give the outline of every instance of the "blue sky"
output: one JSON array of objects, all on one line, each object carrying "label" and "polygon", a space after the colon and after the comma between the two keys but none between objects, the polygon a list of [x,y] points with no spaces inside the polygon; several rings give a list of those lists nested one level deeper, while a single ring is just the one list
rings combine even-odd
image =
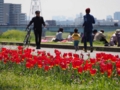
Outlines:
[{"label": "blue sky", "polygon": [[[42,15],[43,15],[45,19],[52,19],[52,16],[57,16],[61,15],[69,17],[74,17],[81,12],[84,14],[86,13],[84,12],[87,7],[91,8],[91,14],[95,17],[99,19],[103,19],[103,18],[105,19],[107,15],[112,15],[113,17],[113,13],[116,11],[120,11],[120,0],[41,0],[42,10]],[[22,4],[22,11],[23,13],[27,13],[27,15],[29,15],[30,7],[31,0],[4,0],[5,3],[15,3]]]}]

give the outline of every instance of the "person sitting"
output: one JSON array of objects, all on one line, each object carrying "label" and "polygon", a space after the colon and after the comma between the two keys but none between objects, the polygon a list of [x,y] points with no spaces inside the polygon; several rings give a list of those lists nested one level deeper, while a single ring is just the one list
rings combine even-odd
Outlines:
[{"label": "person sitting", "polygon": [[104,34],[104,30],[100,30],[99,33],[98,31],[94,37],[94,41],[100,41],[104,42],[105,46],[108,46],[109,44],[107,40],[106,41],[106,36]]},{"label": "person sitting", "polygon": [[67,38],[68,41],[73,41],[72,36],[73,32],[70,32],[70,33]]},{"label": "person sitting", "polygon": [[118,34],[117,29],[116,31],[112,36],[110,39],[110,46],[118,45],[117,44],[117,32]]},{"label": "person sitting", "polygon": [[92,36],[92,40],[94,40],[94,38],[98,31],[95,29],[94,31],[93,29]]},{"label": "person sitting", "polygon": [[120,47],[120,29],[118,29],[116,30],[117,34],[116,35],[117,39],[118,47]]},{"label": "person sitting", "polygon": [[54,39],[55,42],[59,41],[63,41],[65,39],[62,38],[63,28],[59,28],[58,32],[56,34],[55,41]]}]

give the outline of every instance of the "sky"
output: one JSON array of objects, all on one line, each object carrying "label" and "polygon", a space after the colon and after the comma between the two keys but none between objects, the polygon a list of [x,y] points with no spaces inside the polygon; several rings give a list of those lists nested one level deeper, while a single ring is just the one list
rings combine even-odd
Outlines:
[{"label": "sky", "polygon": [[[107,14],[108,15],[112,15],[113,17],[114,12],[119,11],[120,11],[120,0],[41,0],[42,14],[42,15],[46,20],[51,19],[52,19],[53,16],[60,16],[73,17],[77,16],[75,15],[81,13],[85,14],[85,9],[89,7],[91,10],[91,14],[98,19],[106,19]],[[4,0],[5,3],[11,3],[22,4],[22,11],[23,13],[27,13],[27,16],[29,16],[30,8],[31,0]]]}]

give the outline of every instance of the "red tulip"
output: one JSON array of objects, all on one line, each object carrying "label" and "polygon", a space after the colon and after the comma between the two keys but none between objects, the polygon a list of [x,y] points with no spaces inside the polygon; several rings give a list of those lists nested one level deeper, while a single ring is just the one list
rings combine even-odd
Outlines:
[{"label": "red tulip", "polygon": [[18,50],[20,50],[24,48],[22,46],[18,46]]},{"label": "red tulip", "polygon": [[86,62],[84,66],[86,70],[90,70],[92,68],[92,64],[87,61]]},{"label": "red tulip", "polygon": [[26,68],[30,69],[31,68],[34,66],[29,62],[26,63]]},{"label": "red tulip", "polygon": [[101,74],[105,74],[103,73],[107,71],[107,65],[103,62],[101,62],[100,65],[100,70]]},{"label": "red tulip", "polygon": [[114,56],[117,58],[119,58],[119,55]]},{"label": "red tulip", "polygon": [[63,56],[65,59],[67,57],[67,53],[64,53]]},{"label": "red tulip", "polygon": [[63,60],[60,64],[60,68],[61,66],[62,70],[66,70],[67,68],[68,67],[66,62],[64,61]]},{"label": "red tulip", "polygon": [[79,55],[77,54],[73,54],[74,58],[79,58]]},{"label": "red tulip", "polygon": [[72,57],[72,53],[71,52],[67,54],[69,55],[67,56]]},{"label": "red tulip", "polygon": [[72,65],[73,69],[77,69],[78,68],[82,65],[83,61],[81,60],[74,60],[72,63]]},{"label": "red tulip", "polygon": [[54,67],[55,63],[52,61],[49,62],[51,68]]},{"label": "red tulip", "polygon": [[111,77],[112,73],[113,72],[109,71],[107,73],[109,79]]},{"label": "red tulip", "polygon": [[112,72],[113,67],[112,64],[113,63],[108,63],[107,66],[107,70],[111,72]]},{"label": "red tulip", "polygon": [[96,59],[90,59],[90,61],[92,65],[96,63]]},{"label": "red tulip", "polygon": [[120,69],[117,69],[117,73],[119,77],[120,75]]},{"label": "red tulip", "polygon": [[42,68],[43,64],[42,65],[42,61],[38,61],[38,67],[41,68]]},{"label": "red tulip", "polygon": [[47,56],[51,56],[50,53],[47,53]]},{"label": "red tulip", "polygon": [[120,61],[117,61],[116,64],[116,68],[119,69],[120,69]]},{"label": "red tulip", "polygon": [[90,69],[90,73],[93,77],[96,73],[98,71],[95,69]]},{"label": "red tulip", "polygon": [[51,68],[49,66],[45,66],[44,69],[46,72]]},{"label": "red tulip", "polygon": [[55,62],[56,67],[57,66],[60,64],[60,60],[59,59],[55,59],[54,64]]},{"label": "red tulip", "polygon": [[82,74],[83,70],[83,67],[79,67],[78,69],[78,73],[81,74]]}]

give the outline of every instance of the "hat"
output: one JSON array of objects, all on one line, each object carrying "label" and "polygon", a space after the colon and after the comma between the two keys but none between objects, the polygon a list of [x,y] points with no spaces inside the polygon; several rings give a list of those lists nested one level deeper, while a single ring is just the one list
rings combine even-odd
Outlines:
[{"label": "hat", "polygon": [[88,8],[84,11],[86,11],[86,13],[90,13],[90,8]]},{"label": "hat", "polygon": [[115,31],[116,34],[120,33],[120,29],[116,29],[116,33]]}]

